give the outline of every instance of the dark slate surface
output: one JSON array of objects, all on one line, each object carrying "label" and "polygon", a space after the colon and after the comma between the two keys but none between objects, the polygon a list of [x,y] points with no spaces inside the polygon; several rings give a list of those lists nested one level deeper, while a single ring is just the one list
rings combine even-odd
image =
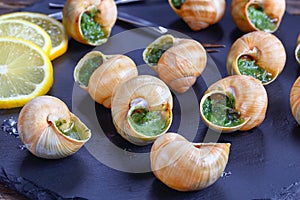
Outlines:
[{"label": "dark slate surface", "polygon": [[[95,155],[111,155],[114,161],[119,161],[119,165],[126,164],[112,152],[102,151],[107,143],[117,146],[124,150],[124,154],[128,155],[132,152],[149,152],[151,145],[144,147],[136,147],[124,141],[115,131],[111,121],[110,111],[97,104],[93,103],[86,94],[80,90],[74,92],[79,96],[74,96],[73,87],[73,69],[81,57],[95,48],[80,44],[72,39],[69,42],[69,48],[67,53],[53,61],[55,77],[53,86],[49,94],[57,97],[64,101],[74,112],[80,110],[77,105],[87,106],[85,101],[90,103],[95,112],[82,116],[83,120],[88,124],[92,124],[92,116],[96,116],[96,122],[101,125],[106,144],[97,140],[101,139],[101,133],[93,130],[93,136],[87,145],[72,156],[58,160],[46,160],[35,157],[26,150],[20,150],[21,140],[0,130],[0,164],[8,174],[20,176],[38,185],[64,197],[80,197],[90,199],[228,199],[266,199],[274,197],[282,198],[278,194],[283,191],[289,186],[300,181],[300,136],[300,129],[291,115],[289,103],[289,96],[290,90],[299,73],[299,67],[293,55],[297,36],[300,29],[300,16],[296,16],[286,13],[278,30],[275,34],[284,44],[287,54],[287,62],[285,68],[276,81],[266,87],[269,99],[269,103],[265,120],[259,127],[249,131],[224,134],[219,138],[219,142],[228,142],[232,144],[228,164],[225,170],[230,176],[220,178],[215,184],[201,191],[184,193],[175,191],[167,187],[155,178],[151,172],[139,173],[128,173],[100,161]],[[210,54],[218,68],[220,74],[223,78],[228,75],[225,68],[227,54],[232,43],[239,37],[244,34],[235,27],[229,12],[231,1],[227,1],[227,7],[225,16],[219,23],[201,31],[193,32],[187,26],[171,9],[166,1],[153,0],[141,3],[119,6],[119,10],[134,15],[138,16],[187,35],[201,42],[218,43],[227,45],[218,53]],[[191,130],[196,126],[196,131],[190,134],[193,141],[201,142],[207,134],[207,129],[197,115],[193,117],[199,108],[197,106],[190,111],[182,110],[181,100],[182,96],[174,94],[174,121],[170,130],[178,131],[183,123],[191,123]],[[196,100],[200,99],[207,86],[205,77],[199,77],[193,89],[197,95]],[[48,1],[42,1],[26,9],[30,11],[37,11],[49,14],[59,10],[50,10],[47,5]],[[0,121],[10,118],[17,119],[20,109],[13,109],[9,110],[0,110]],[[144,65],[141,56],[142,49],[133,49],[126,52],[138,65]],[[112,36],[116,36],[126,30],[134,28],[133,26],[120,22],[113,28]],[[121,53],[126,48],[120,43],[109,43],[98,49],[105,50],[110,48]],[[90,147],[98,142],[104,146],[99,146],[99,152],[91,152]],[[146,156],[146,161],[135,161],[134,168],[150,161]],[[134,46],[136,42],[135,38],[125,38]],[[80,104],[75,104],[78,99]],[[296,194],[297,190],[291,190]]]}]

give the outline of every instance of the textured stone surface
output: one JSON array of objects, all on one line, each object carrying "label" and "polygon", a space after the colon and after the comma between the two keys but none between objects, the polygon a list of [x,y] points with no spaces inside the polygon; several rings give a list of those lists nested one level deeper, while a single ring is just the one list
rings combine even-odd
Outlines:
[{"label": "textured stone surface", "polygon": [[6,187],[2,184],[0,182],[0,200],[24,200],[28,199],[26,198],[21,195],[20,195],[14,191],[13,191]]},{"label": "textured stone surface", "polygon": [[[0,14],[3,14],[19,10],[19,9],[24,8],[40,0],[2,0],[0,3]],[[17,193],[4,186],[4,185],[0,183],[0,200],[6,200],[15,199],[20,200],[24,200],[27,199]]]}]

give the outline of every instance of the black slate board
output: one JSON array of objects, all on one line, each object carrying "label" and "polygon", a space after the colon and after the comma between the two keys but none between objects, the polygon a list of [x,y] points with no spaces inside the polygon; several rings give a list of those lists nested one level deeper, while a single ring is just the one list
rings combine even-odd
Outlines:
[{"label": "black slate board", "polygon": [[[283,188],[300,181],[300,136],[300,129],[291,114],[289,103],[289,96],[290,90],[299,73],[299,67],[294,58],[294,52],[296,41],[300,28],[300,16],[294,16],[286,13],[279,28],[275,34],[283,42],[287,53],[287,62],[283,71],[275,81],[266,87],[269,99],[269,103],[265,120],[259,127],[247,132],[238,132],[220,135],[219,142],[228,142],[232,144],[228,164],[225,170],[230,175],[221,178],[213,185],[201,191],[184,193],[175,191],[167,187],[155,178],[151,172],[139,173],[130,173],[121,171],[105,163],[100,162],[98,155],[112,156],[113,163],[123,167],[128,171],[135,167],[142,171],[149,161],[146,156],[142,156],[141,160],[134,155],[130,157],[132,152],[147,154],[151,146],[141,147],[136,147],[123,140],[115,131],[111,121],[110,111],[99,105],[92,102],[86,93],[74,87],[73,72],[74,67],[81,57],[95,48],[80,44],[70,38],[68,53],[53,61],[54,71],[54,84],[49,94],[57,97],[64,101],[73,112],[81,112],[83,121],[94,126],[100,124],[104,135],[99,132],[93,132],[93,136],[86,146],[70,157],[58,160],[46,160],[35,157],[26,150],[20,150],[21,141],[13,136],[0,131],[0,165],[4,167],[7,173],[23,177],[44,188],[48,189],[65,197],[72,197],[77,196],[89,199],[227,199],[265,199],[274,197]],[[235,26],[229,13],[231,1],[227,1],[226,15],[219,23],[201,31],[193,32],[187,26],[171,9],[166,0],[150,0],[145,2],[119,6],[119,10],[134,15],[138,16],[187,35],[201,42],[226,44],[226,48],[217,53],[210,55],[218,68],[220,74],[223,78],[228,75],[225,68],[227,54],[232,43],[243,34]],[[192,124],[192,128],[196,127],[196,132],[188,133],[192,140],[199,142],[205,138],[208,130],[199,118],[192,118],[198,109],[196,106],[192,111],[182,109],[181,97],[174,94],[174,122],[170,130],[175,131],[181,130],[181,126],[183,122]],[[28,11],[42,12],[47,14],[57,11],[48,9],[48,1],[41,1],[26,9]],[[207,87],[205,77],[200,77],[191,91],[195,91],[198,102]],[[20,109],[12,109],[8,110],[0,110],[0,122],[11,117],[17,119]],[[112,37],[117,37],[120,32],[135,28],[132,26],[118,21],[113,29]],[[140,67],[144,64],[141,57],[142,49],[134,49],[127,53]],[[115,152],[101,151],[110,149],[111,146],[119,147],[125,154],[116,156]],[[89,102],[88,109],[93,109],[94,113],[86,113],[78,106],[86,106]],[[117,47],[111,48],[122,52],[125,48],[120,41]],[[104,146],[99,146],[99,152],[94,152],[93,146],[99,142]],[[98,49],[109,51],[111,42]],[[133,166],[128,165],[128,159],[134,160],[137,165]],[[127,38],[134,45],[136,41],[132,38]],[[105,142],[97,141],[104,138]],[[211,141],[215,135],[211,135]]]}]

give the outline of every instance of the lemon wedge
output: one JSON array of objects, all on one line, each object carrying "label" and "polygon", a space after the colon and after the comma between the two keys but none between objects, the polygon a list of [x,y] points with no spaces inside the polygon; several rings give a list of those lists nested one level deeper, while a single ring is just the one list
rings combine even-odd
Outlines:
[{"label": "lemon wedge", "polygon": [[47,93],[53,84],[53,71],[52,64],[47,54],[38,46],[30,41],[13,37],[0,37],[0,108],[3,109],[20,107],[26,104],[27,102],[36,97]]},{"label": "lemon wedge", "polygon": [[47,32],[50,36],[52,44],[52,48],[50,52],[50,59],[53,60],[58,57],[65,53],[67,51],[68,43],[68,36],[64,28],[63,24],[59,21],[46,15],[41,13],[29,12],[15,12],[6,14],[0,16],[0,20],[13,19],[20,19],[29,21],[39,26]]},{"label": "lemon wedge", "polygon": [[45,51],[47,55],[50,55],[50,53],[52,46],[51,40],[49,35],[39,26],[28,21],[12,19],[13,20],[0,20],[0,36],[10,36],[20,38],[31,41],[39,46]]}]

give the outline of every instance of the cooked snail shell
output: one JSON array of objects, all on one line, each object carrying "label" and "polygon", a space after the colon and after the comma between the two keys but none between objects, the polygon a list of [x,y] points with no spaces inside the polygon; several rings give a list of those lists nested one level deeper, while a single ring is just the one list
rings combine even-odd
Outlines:
[{"label": "cooked snail shell", "polygon": [[145,145],[154,141],[158,137],[166,132],[169,128],[172,122],[172,117],[173,99],[170,91],[166,84],[157,78],[149,75],[141,75],[128,80],[117,88],[113,97],[111,111],[114,124],[118,133],[124,138],[130,142],[137,145]]},{"label": "cooked snail shell", "polygon": [[266,85],[274,81],[284,68],[286,61],[286,54],[284,46],[278,38],[272,34],[261,31],[256,31],[246,34],[235,41],[231,48],[227,57],[227,70],[230,75],[250,75],[256,78]]},{"label": "cooked snail shell", "polygon": [[171,35],[167,34],[162,36],[158,38],[153,42],[144,50],[143,54],[143,58],[146,63],[156,71],[159,77],[163,81],[174,90],[180,93],[187,91],[195,82],[198,76],[200,76],[206,65],[207,57],[206,52],[202,45],[198,42],[191,39],[187,39],[175,38]]},{"label": "cooked snail shell", "polygon": [[290,102],[292,113],[294,117],[298,123],[299,125],[300,123],[300,78],[299,76],[293,85],[290,94]]},{"label": "cooked snail shell", "polygon": [[22,141],[31,153],[38,157],[50,159],[56,159],[66,157],[78,151],[91,137],[91,131],[82,123],[78,117],[71,113],[65,103],[55,97],[47,96],[40,96],[27,103],[22,109],[19,115],[18,122],[18,131]]},{"label": "cooked snail shell", "polygon": [[95,46],[100,45],[107,42],[109,35],[110,37],[111,30],[115,23],[117,18],[117,8],[114,0],[67,0],[64,6],[63,11],[63,17],[62,21],[64,25],[66,30],[72,38],[81,43]]},{"label": "cooked snail shell", "polygon": [[203,189],[215,183],[222,174],[227,164],[230,150],[230,143],[192,143],[186,140],[185,138],[178,134],[172,133],[167,133],[164,135],[159,137],[154,143],[151,149],[150,156],[152,171],[157,178],[169,187],[179,191],[191,191]]},{"label": "cooked snail shell", "polygon": [[169,4],[176,14],[182,18],[188,25],[191,29],[195,31],[207,28],[207,27],[216,23],[220,21],[224,15],[226,7],[226,3],[225,0],[185,0],[186,1],[181,0],[177,1],[173,0],[169,0]]},{"label": "cooked snail shell", "polygon": [[231,14],[234,22],[239,29],[244,32],[249,32],[259,30],[269,32],[275,32],[278,28],[285,12],[285,0],[232,0],[231,7]]},{"label": "cooked snail shell", "polygon": [[128,57],[124,55],[105,55],[98,51],[93,51],[88,53],[82,58],[80,60],[76,66],[74,72],[74,77],[75,81],[78,85],[89,93],[93,100],[94,100],[98,103],[103,105],[107,108],[111,108],[111,100],[114,90],[123,82],[138,75],[138,72],[135,63]]},{"label": "cooked snail shell", "polygon": [[300,33],[298,36],[296,49],[295,50],[295,57],[298,63],[300,64]]},{"label": "cooked snail shell", "polygon": [[237,130],[246,131],[260,125],[264,120],[268,102],[267,93],[261,82],[251,76],[241,75],[233,75],[220,80],[210,86],[205,93],[200,102],[200,114],[203,121],[208,127],[216,131],[223,132],[232,132]]}]

